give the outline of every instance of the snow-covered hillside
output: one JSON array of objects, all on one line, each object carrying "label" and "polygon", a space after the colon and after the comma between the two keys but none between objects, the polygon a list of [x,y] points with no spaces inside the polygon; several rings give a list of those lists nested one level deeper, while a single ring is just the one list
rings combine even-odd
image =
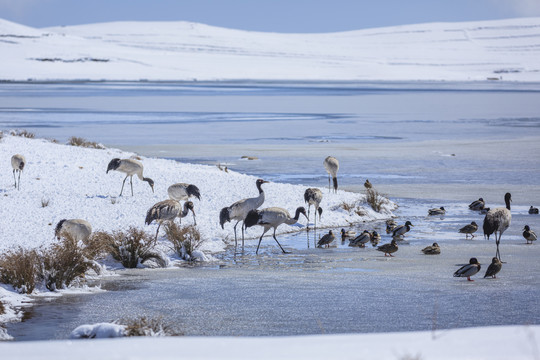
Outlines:
[{"label": "snow-covered hillside", "polygon": [[121,22],[40,29],[34,29],[0,19],[0,51],[2,62],[0,69],[0,80],[128,80],[133,81],[148,80],[322,80],[357,81],[373,80],[400,81],[422,80],[447,81],[479,81],[498,79],[523,82],[540,81],[540,17],[460,23],[433,23],[321,34],[292,34],[264,33],[233,30],[186,22]]}]

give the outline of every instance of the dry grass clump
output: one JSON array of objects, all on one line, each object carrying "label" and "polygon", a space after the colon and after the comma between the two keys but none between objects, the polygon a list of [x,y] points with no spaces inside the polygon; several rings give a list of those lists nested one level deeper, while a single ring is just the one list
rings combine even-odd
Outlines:
[{"label": "dry grass clump", "polygon": [[99,143],[88,141],[86,139],[78,137],[72,136],[68,141],[68,145],[75,146],[90,148],[99,149],[105,149],[105,147]]},{"label": "dry grass clump", "polygon": [[101,246],[116,260],[120,262],[125,268],[136,268],[140,262],[142,265],[145,261],[154,260],[160,267],[166,267],[166,261],[160,253],[154,250],[156,243],[154,239],[144,231],[131,226],[127,231],[115,231],[111,234],[106,232],[97,232],[92,237],[92,241]]},{"label": "dry grass clump", "polygon": [[366,199],[367,203],[371,206],[374,211],[379,212],[380,212],[383,205],[387,203],[388,203],[388,201],[385,195],[380,193],[376,190],[373,188],[371,188],[366,190]]},{"label": "dry grass clump", "polygon": [[3,254],[0,258],[0,282],[11,285],[20,293],[28,294],[32,293],[42,278],[43,271],[42,266],[41,256],[40,252],[34,249],[30,250],[21,247],[16,250],[9,251]]},{"label": "dry grass clump", "polygon": [[10,134],[13,136],[16,136],[28,138],[35,138],[35,134],[23,129],[24,130],[11,130]]},{"label": "dry grass clump", "polygon": [[5,307],[3,302],[0,301],[0,315],[2,315],[6,313]]},{"label": "dry grass clump", "polygon": [[356,204],[354,202],[352,203],[343,202],[338,206],[340,207],[345,210],[345,211],[350,212],[356,208]]},{"label": "dry grass clump", "polygon": [[48,206],[50,202],[50,200],[45,198],[42,198],[41,200],[41,204],[42,208],[44,208]]},{"label": "dry grass clump", "polygon": [[163,319],[161,317],[152,319],[143,316],[138,318],[132,319],[126,319],[118,321],[118,323],[125,325],[125,336],[151,336],[155,337],[164,336],[179,336],[184,334],[178,332],[170,326],[164,323]]},{"label": "dry grass clump", "polygon": [[92,254],[86,247],[81,246],[68,234],[64,234],[58,243],[53,244],[50,249],[44,251],[42,255],[43,269],[43,278],[45,282],[45,287],[51,291],[69,286],[76,280],[81,279],[94,265]]},{"label": "dry grass clump", "polygon": [[166,236],[171,243],[174,250],[182,259],[191,261],[194,260],[193,255],[193,251],[199,248],[203,242],[200,233],[196,227],[192,225],[180,227],[173,222],[168,222],[165,227]]}]

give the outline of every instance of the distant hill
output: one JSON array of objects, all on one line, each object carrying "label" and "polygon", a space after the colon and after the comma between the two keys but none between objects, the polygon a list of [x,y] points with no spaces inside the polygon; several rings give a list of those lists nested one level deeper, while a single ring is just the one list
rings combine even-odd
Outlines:
[{"label": "distant hill", "polygon": [[185,80],[301,80],[324,81],[474,81],[497,80],[527,82],[540,81],[540,18],[520,18],[506,20],[452,23],[432,23],[333,33],[303,34],[266,33],[234,30],[187,22],[119,22],[39,29],[32,28],[0,19],[0,81],[93,80],[160,80],[164,81]]}]

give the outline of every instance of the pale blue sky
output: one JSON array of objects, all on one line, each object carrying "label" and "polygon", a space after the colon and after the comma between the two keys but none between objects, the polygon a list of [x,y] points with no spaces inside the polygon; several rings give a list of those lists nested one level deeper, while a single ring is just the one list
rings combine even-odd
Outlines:
[{"label": "pale blue sky", "polygon": [[35,27],[84,24],[101,22],[134,20],[141,21],[190,21],[231,28],[258,31],[289,32],[328,32],[428,22],[452,22],[499,19],[517,17],[540,16],[540,0],[287,0],[92,0],[0,0],[0,18]]}]

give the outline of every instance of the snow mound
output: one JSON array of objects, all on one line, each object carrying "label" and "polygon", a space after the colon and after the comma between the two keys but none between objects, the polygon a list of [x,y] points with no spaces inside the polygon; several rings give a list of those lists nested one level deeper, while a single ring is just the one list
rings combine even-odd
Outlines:
[{"label": "snow mound", "polygon": [[125,327],[126,326],[112,323],[99,323],[91,325],[89,324],[82,325],[73,330],[70,335],[70,339],[83,339],[104,338],[108,338],[125,337]]}]

